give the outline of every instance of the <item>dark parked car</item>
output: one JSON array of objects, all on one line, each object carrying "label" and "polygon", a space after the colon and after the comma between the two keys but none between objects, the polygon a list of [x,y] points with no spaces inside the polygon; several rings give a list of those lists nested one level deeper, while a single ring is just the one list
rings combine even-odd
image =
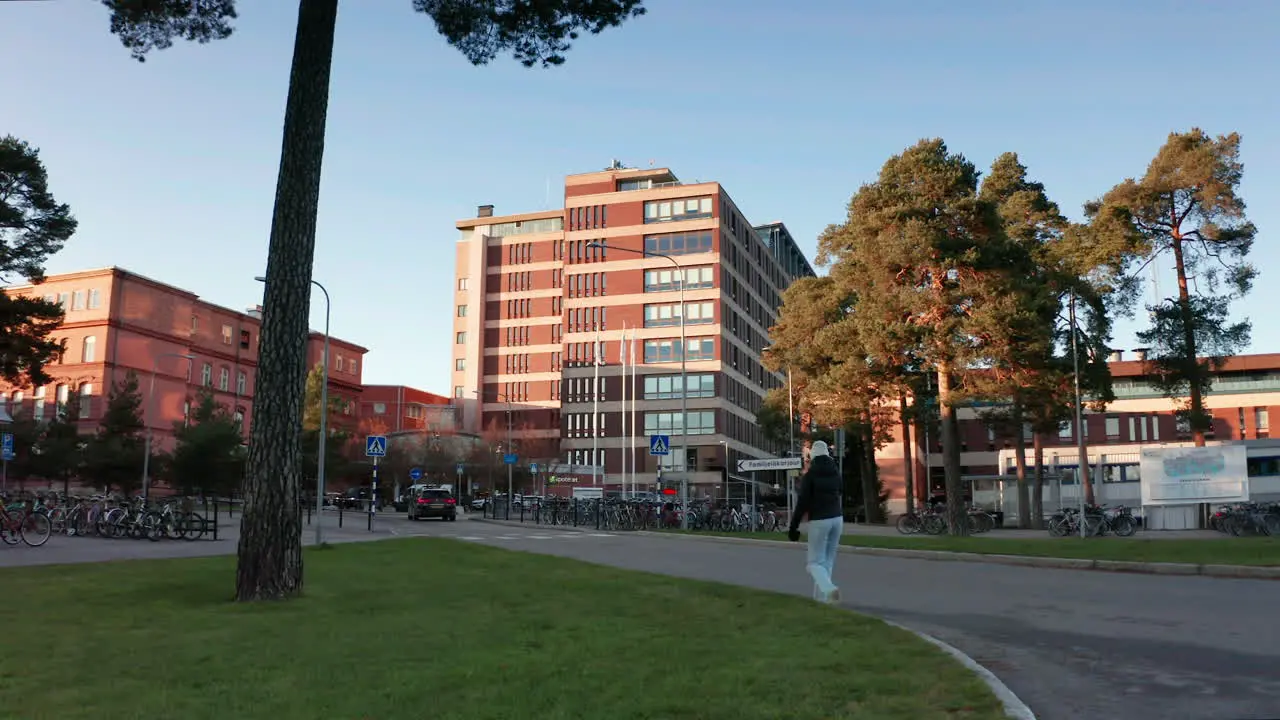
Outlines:
[{"label": "dark parked car", "polygon": [[448,489],[425,488],[416,492],[407,510],[409,520],[440,518],[449,521],[457,521],[457,500]]}]

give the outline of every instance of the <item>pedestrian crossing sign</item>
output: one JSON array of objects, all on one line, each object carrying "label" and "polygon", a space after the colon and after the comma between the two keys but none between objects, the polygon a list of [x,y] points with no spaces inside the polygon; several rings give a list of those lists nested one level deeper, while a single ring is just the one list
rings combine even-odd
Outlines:
[{"label": "pedestrian crossing sign", "polygon": [[670,437],[666,435],[654,435],[650,437],[650,455],[657,456],[664,456],[669,455],[670,447]]},{"label": "pedestrian crossing sign", "polygon": [[366,437],[366,457],[386,457],[386,436],[380,435],[371,435]]}]

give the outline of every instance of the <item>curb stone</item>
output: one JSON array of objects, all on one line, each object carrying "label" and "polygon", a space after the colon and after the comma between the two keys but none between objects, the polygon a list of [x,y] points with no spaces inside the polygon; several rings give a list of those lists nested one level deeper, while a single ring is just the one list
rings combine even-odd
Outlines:
[{"label": "curb stone", "polygon": [[[1280,566],[1255,566],[1103,560],[975,553],[968,552],[866,547],[841,545],[840,552],[858,554],[949,562],[970,562],[1053,569],[1084,570],[1156,575],[1199,576],[1232,579],[1280,580]],[[787,543],[775,540],[645,531],[636,534],[658,537],[690,538],[703,541],[749,544],[767,544],[776,547],[794,545],[798,550],[806,547],[804,543]]]},{"label": "curb stone", "polygon": [[901,624],[889,620],[881,619],[886,624],[910,633],[937,647],[946,653],[983,681],[1001,703],[1006,717],[1015,720],[1037,720],[1036,715],[1008,686],[989,670],[961,650],[939,639]]}]

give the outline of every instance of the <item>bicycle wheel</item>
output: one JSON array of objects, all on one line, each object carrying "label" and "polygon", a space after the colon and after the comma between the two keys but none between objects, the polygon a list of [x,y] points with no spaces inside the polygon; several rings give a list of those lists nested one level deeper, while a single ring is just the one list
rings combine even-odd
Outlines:
[{"label": "bicycle wheel", "polygon": [[1111,529],[1118,537],[1127,537],[1131,536],[1135,533],[1137,528],[1136,523],[1131,516],[1120,515],[1111,520]]},{"label": "bicycle wheel", "polygon": [[17,545],[21,540],[19,536],[19,532],[16,526],[11,527],[7,519],[0,522],[0,540],[7,545]]},{"label": "bicycle wheel", "polygon": [[901,534],[910,535],[919,533],[921,529],[921,523],[919,517],[913,513],[900,516],[896,523],[896,528]]},{"label": "bicycle wheel", "polygon": [[193,541],[202,537],[205,533],[205,521],[203,517],[195,513],[185,513],[182,517],[180,523],[183,539],[189,541]]},{"label": "bicycle wheel", "polygon": [[28,546],[35,547],[41,546],[47,542],[52,533],[52,527],[49,517],[41,512],[33,512],[27,514],[22,520],[20,527],[21,538]]}]

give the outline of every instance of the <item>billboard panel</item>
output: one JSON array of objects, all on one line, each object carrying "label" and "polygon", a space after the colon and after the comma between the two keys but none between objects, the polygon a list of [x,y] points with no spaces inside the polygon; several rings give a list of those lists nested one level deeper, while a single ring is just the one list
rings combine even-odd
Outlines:
[{"label": "billboard panel", "polygon": [[1140,454],[1141,490],[1142,504],[1152,506],[1243,502],[1249,500],[1249,485],[1247,471],[1247,451],[1244,445],[1224,445],[1210,447],[1144,448]]}]

